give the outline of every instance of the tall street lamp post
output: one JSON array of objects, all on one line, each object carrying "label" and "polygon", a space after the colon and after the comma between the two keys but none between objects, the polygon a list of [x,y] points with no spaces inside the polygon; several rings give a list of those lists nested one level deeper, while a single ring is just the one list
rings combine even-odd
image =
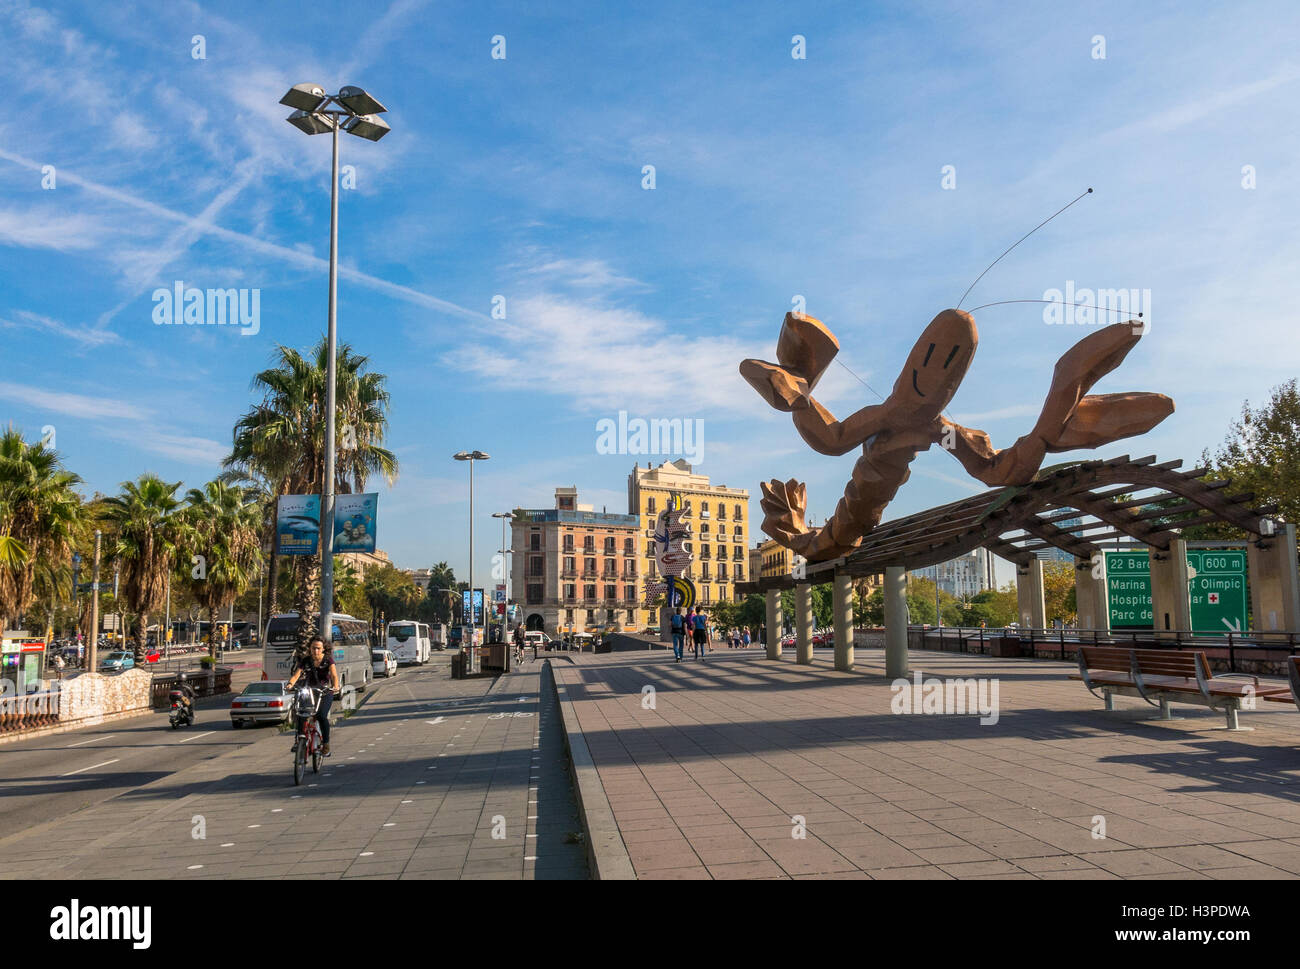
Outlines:
[{"label": "tall street lamp post", "polygon": [[474,514],[474,492],[473,488],[474,474],[474,461],[489,460],[490,455],[478,450],[471,452],[462,451],[452,456],[456,461],[469,461],[470,471],[469,559],[469,593],[470,645],[472,645],[475,625],[475,618],[473,606],[474,591],[473,568],[473,554],[474,532],[473,528]]},{"label": "tall street lamp post", "polygon": [[508,512],[504,513],[493,513],[492,517],[502,519],[502,543],[500,551],[503,570],[503,584],[506,589],[506,597],[500,623],[501,627],[502,641],[505,642],[505,636],[509,597],[510,583],[510,568],[507,557],[513,550],[507,545],[506,534],[506,521],[513,518],[513,513]]},{"label": "tall street lamp post", "polygon": [[330,635],[333,591],[333,520],[335,484],[336,336],[336,303],[339,145],[338,134],[340,129],[371,141],[379,141],[391,129],[378,115],[386,111],[385,107],[359,87],[345,86],[336,94],[328,96],[320,85],[305,83],[294,85],[279,102],[296,110],[286,120],[308,135],[332,132],[332,170],[328,299],[327,376],[325,453],[320,526],[321,582],[320,635],[328,639]]}]

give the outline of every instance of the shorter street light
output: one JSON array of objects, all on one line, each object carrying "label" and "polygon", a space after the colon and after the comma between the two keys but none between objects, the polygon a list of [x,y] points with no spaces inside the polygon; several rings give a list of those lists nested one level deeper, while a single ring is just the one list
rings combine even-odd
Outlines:
[{"label": "shorter street light", "polygon": [[473,465],[475,461],[489,460],[490,456],[479,449],[471,452],[461,451],[452,456],[457,461],[468,461],[470,465],[470,515],[469,544],[469,614],[471,634],[469,645],[473,645],[473,631],[475,627],[473,604],[474,591],[473,572],[473,529],[474,507],[473,472]]}]

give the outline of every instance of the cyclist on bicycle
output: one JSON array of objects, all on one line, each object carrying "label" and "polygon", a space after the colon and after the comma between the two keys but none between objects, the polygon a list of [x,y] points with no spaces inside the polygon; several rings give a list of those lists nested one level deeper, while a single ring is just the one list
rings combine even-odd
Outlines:
[{"label": "cyclist on bicycle", "polygon": [[330,725],[328,716],[332,701],[332,691],[337,692],[340,687],[338,673],[332,657],[326,654],[324,642],[320,637],[313,637],[308,643],[308,655],[306,660],[295,669],[288,683],[288,688],[291,692],[300,675],[305,676],[307,685],[321,690],[321,697],[317,713],[317,721],[321,734],[323,755],[330,754]]}]

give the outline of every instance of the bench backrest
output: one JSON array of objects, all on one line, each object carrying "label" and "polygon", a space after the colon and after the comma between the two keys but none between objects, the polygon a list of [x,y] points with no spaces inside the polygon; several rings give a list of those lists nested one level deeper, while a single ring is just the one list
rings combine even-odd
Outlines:
[{"label": "bench backrest", "polygon": [[1086,646],[1081,645],[1079,649],[1080,667],[1087,670],[1131,672],[1132,666],[1132,650],[1114,647]]},{"label": "bench backrest", "polygon": [[1208,665],[1203,652],[1153,649],[1137,649],[1132,651],[1137,670],[1141,675],[1180,677],[1196,679],[1199,673],[1208,679]]}]

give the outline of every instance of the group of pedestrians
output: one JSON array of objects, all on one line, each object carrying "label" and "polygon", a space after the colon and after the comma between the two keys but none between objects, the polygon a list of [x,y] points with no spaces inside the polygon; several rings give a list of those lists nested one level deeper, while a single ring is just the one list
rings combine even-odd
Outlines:
[{"label": "group of pedestrians", "polygon": [[697,606],[684,616],[680,607],[676,608],[670,622],[675,660],[679,662],[683,659],[685,640],[686,635],[690,635],[693,643],[695,659],[702,660],[709,647],[709,634],[707,616],[701,607]]},{"label": "group of pedestrians", "polygon": [[731,648],[746,648],[750,646],[753,641],[750,630],[747,628],[742,629],[733,627],[728,633],[727,638],[730,644]]}]

